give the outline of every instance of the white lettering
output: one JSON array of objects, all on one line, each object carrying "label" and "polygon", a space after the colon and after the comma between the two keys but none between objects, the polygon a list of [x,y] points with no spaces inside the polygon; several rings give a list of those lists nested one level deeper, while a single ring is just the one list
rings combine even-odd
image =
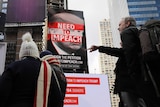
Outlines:
[{"label": "white lettering", "polygon": [[70,29],[74,30],[75,29],[75,25],[73,24],[62,23],[58,23],[58,28],[63,29]]}]

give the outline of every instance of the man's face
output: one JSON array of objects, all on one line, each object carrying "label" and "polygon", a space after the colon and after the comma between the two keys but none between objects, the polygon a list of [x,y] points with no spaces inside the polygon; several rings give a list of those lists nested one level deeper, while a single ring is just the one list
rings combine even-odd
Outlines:
[{"label": "man's face", "polygon": [[119,28],[118,29],[120,33],[127,27],[128,27],[128,23],[126,23],[124,19],[122,19],[119,24]]}]

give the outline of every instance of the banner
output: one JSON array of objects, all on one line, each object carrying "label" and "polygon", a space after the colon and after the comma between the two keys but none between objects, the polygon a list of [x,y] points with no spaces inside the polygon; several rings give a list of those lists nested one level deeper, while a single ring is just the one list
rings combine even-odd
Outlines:
[{"label": "banner", "polygon": [[6,22],[9,23],[23,23],[38,22],[43,22],[45,17],[45,0],[8,0],[7,13],[6,18]]},{"label": "banner", "polygon": [[65,73],[65,75],[67,79],[67,86],[65,98],[64,103],[64,107],[111,107],[110,95],[109,90],[108,78],[107,75],[91,74],[85,74]]},{"label": "banner", "polygon": [[48,9],[48,26],[47,49],[51,51],[55,56],[57,58],[60,60],[62,67],[65,73],[66,72],[85,73],[88,73],[87,58],[86,43],[85,28],[85,24],[82,11],[65,10],[55,9]]}]

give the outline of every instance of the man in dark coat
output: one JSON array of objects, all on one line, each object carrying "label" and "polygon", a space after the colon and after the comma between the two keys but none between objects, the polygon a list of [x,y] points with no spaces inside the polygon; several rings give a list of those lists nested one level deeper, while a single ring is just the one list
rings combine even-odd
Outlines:
[{"label": "man in dark coat", "polygon": [[[140,79],[141,73],[141,69],[139,57],[139,53],[141,52],[140,43],[138,37],[138,30],[136,27],[136,23],[133,17],[125,17],[120,21],[118,31],[119,29],[121,37],[122,45],[121,43],[122,48],[115,48],[100,46],[96,46],[94,45],[89,48],[90,52],[94,51],[98,49],[99,49],[99,52],[106,53],[106,54],[114,56],[119,57],[118,62],[117,60],[115,71],[116,75],[115,86],[115,93],[118,93],[120,97],[120,102],[124,103],[123,104],[122,107],[138,107],[138,103],[139,95],[137,91],[137,83]],[[121,107],[120,104],[119,106]]]},{"label": "man in dark coat", "polygon": [[113,56],[118,57],[118,59],[116,63],[116,67],[114,71],[116,75],[115,82],[114,93],[119,95],[120,98],[119,107],[123,107],[123,101],[121,96],[121,92],[128,92],[135,93],[136,88],[134,83],[130,77],[128,71],[129,70],[125,68],[127,68],[126,61],[124,55],[123,49],[121,48],[113,48],[105,46],[92,46],[91,49],[93,49],[92,52],[94,49],[98,49],[99,51],[99,52],[108,54],[109,55]]},{"label": "man in dark coat", "polygon": [[[136,88],[135,93],[130,94],[130,93],[123,92],[120,94],[124,94],[122,96],[124,95],[124,99],[127,106],[128,105],[130,107],[137,107],[140,103],[136,101],[138,98],[139,97],[144,97],[141,94],[140,88],[139,86],[143,78],[142,77],[141,60],[141,47],[139,37],[139,32],[137,28],[136,27],[136,22],[134,18],[132,17],[124,17],[126,18],[122,18],[119,24],[119,28],[118,29],[120,33],[120,36],[122,44],[122,48],[124,52],[124,56],[126,61],[127,67],[128,72],[130,77],[134,83]],[[130,101],[126,99],[128,98],[127,97],[131,98]],[[143,99],[139,99],[139,101],[143,101]],[[144,104],[140,106],[146,106],[146,104]],[[133,103],[134,105],[131,104]],[[135,96],[136,94],[136,98]]]}]

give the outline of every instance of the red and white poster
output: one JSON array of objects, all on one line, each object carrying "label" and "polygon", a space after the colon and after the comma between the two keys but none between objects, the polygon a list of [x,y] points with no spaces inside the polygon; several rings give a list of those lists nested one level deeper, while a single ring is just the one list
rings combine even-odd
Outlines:
[{"label": "red and white poster", "polygon": [[108,79],[107,75],[93,74],[87,74],[69,73],[65,73],[67,80],[67,85],[66,94],[64,102],[64,107],[111,107],[110,96],[109,90]]},{"label": "red and white poster", "polygon": [[47,49],[52,52],[55,56],[57,58],[60,60],[62,67],[64,70],[64,72],[73,73],[88,73],[87,55],[86,44],[85,28],[85,24],[82,11],[66,10],[56,9],[50,8],[52,9],[48,9],[48,26],[47,45]]}]

